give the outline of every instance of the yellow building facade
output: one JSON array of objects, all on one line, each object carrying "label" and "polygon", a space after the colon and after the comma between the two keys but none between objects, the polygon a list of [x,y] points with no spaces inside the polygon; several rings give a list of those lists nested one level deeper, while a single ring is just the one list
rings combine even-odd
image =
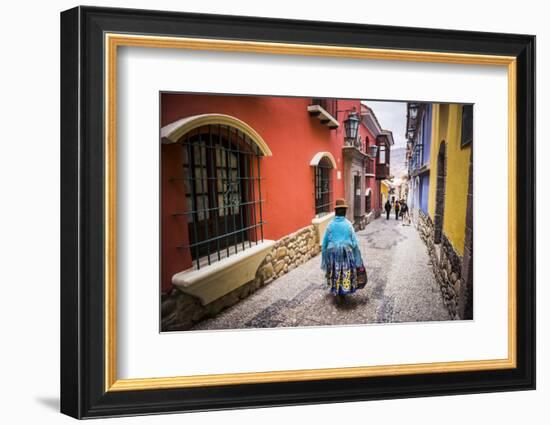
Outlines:
[{"label": "yellow building facade", "polygon": [[[438,177],[441,183],[441,174],[444,173],[444,186],[443,223],[442,227],[443,233],[456,251],[458,255],[462,256],[464,252],[467,214],[467,205],[470,163],[470,158],[472,147],[472,143],[462,147],[461,142],[462,120],[462,104],[433,104],[431,149],[430,154],[430,172],[428,210],[431,219],[435,222],[438,184]],[[445,155],[442,160],[439,155]]]},{"label": "yellow building facade", "polygon": [[389,198],[389,190],[390,190],[388,182],[384,181],[382,181],[380,185],[381,201],[382,209],[383,209],[386,202]]},{"label": "yellow building facade", "polygon": [[[417,229],[428,250],[436,280],[440,288],[451,317],[457,319],[473,319],[473,181],[472,176],[473,116],[473,105],[463,104],[427,104],[409,103],[407,123],[409,171],[414,182],[420,180],[421,184],[413,185],[410,200]],[[426,129],[431,130],[430,136],[426,136]],[[431,119],[431,124],[426,124],[425,119]]]}]

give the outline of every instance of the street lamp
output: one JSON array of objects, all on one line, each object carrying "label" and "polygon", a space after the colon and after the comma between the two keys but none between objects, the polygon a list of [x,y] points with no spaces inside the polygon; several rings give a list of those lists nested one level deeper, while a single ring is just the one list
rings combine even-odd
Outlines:
[{"label": "street lamp", "polygon": [[355,111],[348,113],[348,118],[344,122],[345,132],[346,136],[345,137],[347,145],[352,145],[357,138],[358,130],[360,121],[357,113]]},{"label": "street lamp", "polygon": [[376,158],[378,150],[378,146],[377,145],[373,145],[369,147],[371,152],[371,156],[372,158]]},{"label": "street lamp", "polygon": [[410,115],[413,120],[415,120],[416,119],[418,114],[419,106],[417,103],[410,103],[409,106]]}]

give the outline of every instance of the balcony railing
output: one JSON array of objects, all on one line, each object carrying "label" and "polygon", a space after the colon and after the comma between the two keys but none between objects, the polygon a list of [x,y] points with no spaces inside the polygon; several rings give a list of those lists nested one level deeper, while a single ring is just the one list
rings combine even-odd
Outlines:
[{"label": "balcony railing", "polygon": [[352,147],[357,149],[364,153],[364,148],[363,143],[360,137],[357,138],[352,140],[344,138],[344,146],[347,147]]},{"label": "balcony railing", "polygon": [[389,164],[376,164],[376,179],[379,180],[383,180],[389,178],[390,174],[390,168]]},{"label": "balcony railing", "polygon": [[335,99],[321,98],[314,98],[313,100],[313,104],[316,104],[320,106],[328,112],[332,117],[336,118],[337,104],[337,100]]},{"label": "balcony railing", "polygon": [[325,125],[331,129],[339,128],[339,124],[337,120],[337,99],[317,98],[313,98],[311,103],[308,107],[308,111],[311,116],[315,116],[320,120],[321,124]]}]

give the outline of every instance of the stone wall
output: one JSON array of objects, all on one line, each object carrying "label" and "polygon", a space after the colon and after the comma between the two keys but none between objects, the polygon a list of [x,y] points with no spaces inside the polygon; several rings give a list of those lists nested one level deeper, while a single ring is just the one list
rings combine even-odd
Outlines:
[{"label": "stone wall", "polygon": [[286,273],[309,260],[320,252],[320,248],[315,227],[310,225],[277,241],[270,252],[266,256],[258,268],[254,279],[214,301],[204,306],[194,297],[175,288],[168,293],[162,295],[161,314],[161,325],[162,331],[188,330],[196,323],[218,314],[225,309],[239,302],[263,286],[267,285]]},{"label": "stone wall", "polygon": [[302,264],[320,252],[319,242],[317,238],[317,233],[314,226],[310,225],[277,241],[272,250],[266,257],[258,269],[261,276],[266,284]]},{"label": "stone wall", "polygon": [[367,224],[367,220],[365,215],[364,215],[360,217],[354,217],[352,222],[354,231],[356,232],[362,230],[364,230]]},{"label": "stone wall", "polygon": [[380,211],[372,211],[368,213],[367,213],[359,218],[355,217],[354,220],[353,225],[354,229],[356,232],[365,229],[367,225],[380,216]]},{"label": "stone wall", "polygon": [[433,267],[435,278],[439,285],[443,298],[445,304],[452,318],[457,319],[463,319],[459,308],[460,298],[464,292],[462,289],[463,284],[462,273],[462,259],[455,250],[443,232],[441,235],[441,243],[437,244],[434,243],[434,226],[430,217],[418,209],[414,215],[417,228],[421,238],[427,246],[429,254]]}]

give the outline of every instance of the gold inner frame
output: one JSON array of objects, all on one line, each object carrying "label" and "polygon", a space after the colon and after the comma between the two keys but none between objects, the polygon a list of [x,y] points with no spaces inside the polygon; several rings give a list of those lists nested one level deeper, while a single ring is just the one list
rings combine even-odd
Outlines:
[{"label": "gold inner frame", "polygon": [[[134,35],[106,33],[104,41],[105,51],[105,203],[105,365],[105,391],[120,391],[260,383],[382,376],[491,370],[515,368],[517,363],[516,342],[517,333],[516,312],[516,141],[516,58],[512,56],[502,56],[346,47],[334,46],[243,41]],[[504,359],[354,367],[201,375],[185,376],[118,379],[116,371],[116,263],[116,147],[117,49],[122,46],[239,52],[366,59],[500,66],[507,67],[508,77],[508,298],[508,357]]]}]

